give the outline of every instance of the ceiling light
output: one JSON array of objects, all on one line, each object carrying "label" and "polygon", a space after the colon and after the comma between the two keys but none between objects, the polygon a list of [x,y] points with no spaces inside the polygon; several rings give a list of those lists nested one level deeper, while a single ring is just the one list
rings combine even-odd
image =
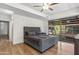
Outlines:
[{"label": "ceiling light", "polygon": [[43,9],[48,9],[49,7],[47,3],[44,3]]},{"label": "ceiling light", "polygon": [[48,9],[50,7],[46,6],[43,6],[43,9]]}]

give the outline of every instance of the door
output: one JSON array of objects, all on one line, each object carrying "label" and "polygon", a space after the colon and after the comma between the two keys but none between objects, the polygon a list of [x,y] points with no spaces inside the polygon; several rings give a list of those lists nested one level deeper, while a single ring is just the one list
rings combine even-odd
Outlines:
[{"label": "door", "polygon": [[0,22],[0,38],[9,38],[9,22],[1,21]]}]

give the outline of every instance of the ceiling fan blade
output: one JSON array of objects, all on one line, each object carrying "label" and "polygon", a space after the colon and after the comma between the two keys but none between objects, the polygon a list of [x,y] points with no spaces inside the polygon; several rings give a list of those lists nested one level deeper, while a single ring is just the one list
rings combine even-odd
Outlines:
[{"label": "ceiling fan blade", "polygon": [[43,6],[36,5],[34,6],[32,7],[41,7]]},{"label": "ceiling fan blade", "polygon": [[51,9],[50,7],[49,10],[53,11],[52,7]]},{"label": "ceiling fan blade", "polygon": [[59,3],[57,3],[52,3],[49,5],[55,5]]},{"label": "ceiling fan blade", "polygon": [[43,12],[43,9],[41,9],[41,12]]}]

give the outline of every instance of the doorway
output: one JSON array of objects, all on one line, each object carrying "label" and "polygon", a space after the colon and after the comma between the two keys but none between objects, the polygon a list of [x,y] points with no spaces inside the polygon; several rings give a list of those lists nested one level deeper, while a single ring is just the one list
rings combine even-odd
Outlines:
[{"label": "doorway", "polygon": [[0,21],[0,39],[3,39],[1,40],[5,39],[9,40],[9,22],[7,21]]}]

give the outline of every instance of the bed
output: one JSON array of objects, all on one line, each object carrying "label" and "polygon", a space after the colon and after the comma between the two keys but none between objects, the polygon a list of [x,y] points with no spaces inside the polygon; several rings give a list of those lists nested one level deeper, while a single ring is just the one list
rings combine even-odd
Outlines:
[{"label": "bed", "polygon": [[40,31],[40,27],[24,27],[24,43],[27,44],[28,44],[39,51],[42,52],[46,51],[47,49],[58,43],[58,39],[59,40],[57,36],[53,36],[45,35],[47,34]]}]

